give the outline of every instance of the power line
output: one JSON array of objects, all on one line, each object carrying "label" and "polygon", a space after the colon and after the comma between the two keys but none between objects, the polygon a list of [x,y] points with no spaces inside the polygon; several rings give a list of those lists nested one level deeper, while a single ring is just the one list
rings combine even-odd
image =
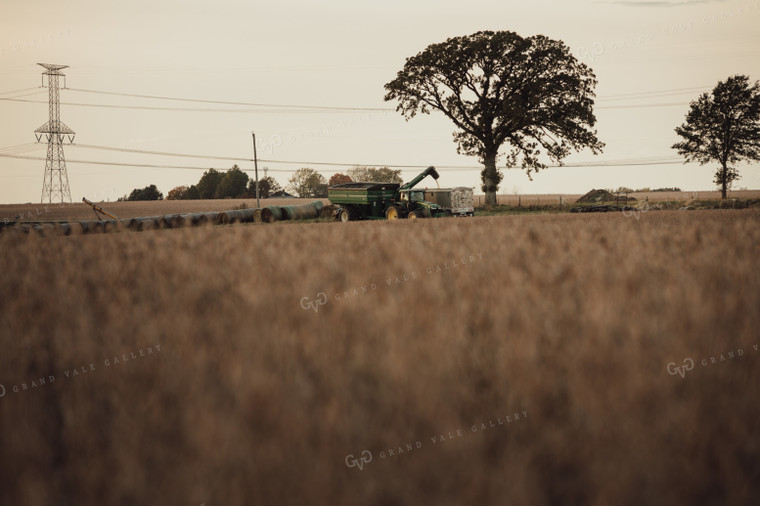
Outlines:
[{"label": "power line", "polygon": [[70,91],[75,91],[88,93],[139,98],[165,100],[187,102],[203,103],[227,105],[238,105],[258,107],[268,107],[287,108],[304,109],[327,110],[356,111],[370,111],[377,112],[396,110],[392,108],[345,107],[343,106],[325,106],[305,105],[283,104],[256,103],[248,102],[228,101],[201,99],[146,95],[117,92],[110,92],[104,91],[69,88]]},{"label": "power line", "polygon": [[624,100],[633,100],[645,98],[651,98],[668,96],[679,95],[704,91],[705,89],[709,89],[709,86],[700,86],[702,87],[683,88],[663,90],[639,92],[609,95],[601,97],[597,97],[598,100],[609,100],[613,101]]},{"label": "power line", "polygon": [[[294,113],[298,114],[309,113],[339,113],[356,112],[361,109],[348,109],[326,108],[324,110],[312,109],[306,109],[302,110],[286,108],[284,109],[230,109],[208,108],[167,107],[157,106],[141,106],[106,104],[93,104],[81,103],[61,102],[61,105],[69,106],[116,109],[192,112],[237,113],[280,114],[287,113]],[[685,102],[673,102],[669,103],[653,103],[622,105],[597,105],[594,109],[618,109],[641,108],[650,108],[680,106],[680,108],[689,104]],[[34,103],[43,104],[48,102],[43,101],[18,98],[8,98],[0,97],[0,101]],[[386,112],[391,109],[385,110],[374,110],[374,112]]]},{"label": "power line", "polygon": [[[138,94],[69,88],[68,90],[88,93],[161,100],[203,103],[230,105],[238,105],[262,107],[302,108],[313,109],[331,109],[357,111],[395,111],[395,108],[380,108],[358,107],[301,105],[289,104],[277,104],[214,100]],[[612,101],[647,98],[652,98],[685,94],[704,90],[707,86],[700,87],[680,88],[610,95],[596,98],[599,100],[614,100]]]},{"label": "power line", "polygon": [[[126,167],[148,168],[171,169],[200,170],[207,170],[213,167],[184,166],[174,165],[141,164],[135,163],[106,162],[102,161],[82,160],[74,160],[68,159],[67,163],[74,163]],[[40,157],[19,155],[0,153],[0,157],[20,159],[31,160],[46,160],[46,158]],[[294,172],[289,170],[283,170],[269,169],[273,172]],[[240,169],[244,171],[249,171],[249,169]]]},{"label": "power line", "polygon": [[19,93],[32,90],[39,89],[39,87],[31,87],[33,88],[28,88],[17,90],[0,92],[0,95],[5,95]]},{"label": "power line", "polygon": [[[546,168],[576,168],[642,166],[683,164],[684,160],[668,159],[662,160],[650,160],[610,161],[578,162],[570,164],[558,165],[550,165]],[[362,164],[354,163],[330,162],[300,161],[270,160],[260,159],[261,163],[308,166],[353,167],[385,167],[395,169],[419,169],[427,167],[427,165]],[[170,169],[193,170],[207,170],[214,167],[191,166],[112,162],[85,160],[68,160],[68,163],[74,163],[126,167]],[[483,169],[479,166],[436,166],[438,170],[453,171],[478,171]],[[38,157],[4,153],[0,153],[0,157],[31,160],[46,160],[42,157]],[[268,169],[272,172],[293,173],[296,169]],[[233,160],[250,162],[254,160],[241,158]],[[506,170],[522,170],[522,167],[511,167]],[[167,154],[169,156],[194,156],[190,155]],[[240,169],[245,172],[252,172],[253,169]]]},{"label": "power line", "polygon": [[[357,112],[358,110],[327,108],[320,110],[320,108],[306,109],[301,110],[292,108],[274,109],[232,109],[210,108],[173,107],[153,106],[118,105],[114,104],[93,104],[83,103],[61,102],[61,105],[69,106],[114,109],[149,110],[166,111],[195,112],[236,113],[282,114],[287,113],[303,114],[306,113],[344,113]],[[10,98],[0,97],[0,101],[16,102],[35,103],[43,104],[48,102],[42,101],[17,98]],[[382,111],[373,111],[376,112],[384,112]]]},{"label": "power line", "polygon": [[[547,166],[546,168],[573,168],[596,167],[636,166],[657,165],[683,164],[683,160],[670,159],[661,161],[632,161],[628,162],[624,161],[612,162],[579,162],[560,165],[556,164]],[[430,165],[404,165],[382,164],[366,164],[326,162],[291,161],[275,160],[264,160],[260,159],[259,161],[265,163],[291,164],[305,166],[313,165],[324,166],[349,167],[384,167],[396,169],[418,169],[425,168]],[[435,165],[437,170],[448,171],[460,171],[483,170],[483,166],[459,166]],[[523,170],[522,167],[501,167],[507,170]]]},{"label": "power line", "polygon": [[[66,88],[70,91],[76,91],[86,93],[158,100],[226,105],[235,105],[261,108],[265,107],[274,108],[269,110],[255,109],[232,109],[149,106],[105,104],[71,103],[62,103],[68,106],[144,110],[203,112],[248,113],[252,112],[267,113],[302,112],[306,111],[323,112],[331,111],[352,112],[393,112],[395,108],[382,108],[281,104],[215,100],[139,94],[72,88]],[[701,91],[708,87],[695,87],[691,88],[681,88],[612,95],[597,97],[597,101],[609,101],[636,100],[672,96]],[[628,108],[681,106],[686,104],[680,103],[653,103],[651,104],[625,105],[597,105],[596,109],[623,109]],[[20,96],[11,98],[0,98],[0,100],[34,103],[46,103],[42,101],[22,100]],[[9,94],[36,89],[36,87],[0,93]]]},{"label": "power line", "polygon": [[37,95],[45,93],[48,93],[43,89],[38,89],[37,91],[29,92],[31,93],[26,93],[12,97],[8,97],[8,99],[19,99],[25,97]]},{"label": "power line", "polygon": [[43,149],[44,145],[37,143],[26,143],[21,145],[9,146],[4,148],[0,148],[0,153],[15,154]]},{"label": "power line", "polygon": [[[134,153],[163,156],[193,158],[198,159],[221,160],[239,162],[253,162],[252,158],[231,157],[212,155],[196,155],[183,153],[165,152],[103,146],[77,144],[74,146],[93,149]],[[372,167],[415,168],[424,168],[427,166],[405,165],[371,164],[363,164],[336,162],[294,161],[259,159],[263,163],[272,163],[302,165],[332,166],[349,167],[361,166]],[[441,166],[440,169],[476,169],[479,167],[455,166]]]},{"label": "power line", "polygon": [[[204,155],[126,148],[80,144],[76,144],[72,146],[81,148],[134,153],[162,156],[220,160],[240,162],[252,162],[253,158],[241,157],[230,157],[214,155]],[[593,166],[598,164],[602,166],[634,164],[632,165],[649,164],[656,164],[664,161],[668,163],[680,160],[675,158],[664,159],[660,157],[642,157],[637,158],[621,160],[578,162],[572,164],[552,165],[556,167]],[[334,162],[296,161],[274,160],[261,159],[262,162],[271,163],[313,165],[350,166],[409,168],[417,168],[422,166],[412,165],[368,164],[354,164]],[[481,169],[481,166],[436,166],[437,168],[446,169]]]},{"label": "power line", "polygon": [[[252,162],[253,158],[245,157],[237,157],[170,152],[110,146],[104,146],[74,143],[72,147],[90,149],[152,155],[157,156],[178,157],[244,162]],[[665,159],[659,155],[652,157],[643,157],[618,160],[580,162],[561,165],[567,167],[576,165],[583,166],[598,164],[604,165],[615,164],[623,164],[658,163],[662,161],[673,161],[678,159]],[[311,164],[332,165],[354,165],[370,167],[375,166],[392,166],[387,164],[351,164],[336,162],[295,161],[275,160],[268,160],[264,159],[263,162],[272,163]],[[5,151],[10,152],[17,149],[39,149],[40,143],[26,143],[24,144],[0,148],[0,152]],[[465,168],[469,169],[482,168],[479,166],[439,166],[443,168]],[[419,166],[406,166],[398,165],[394,167],[405,167],[416,168]]]},{"label": "power line", "polygon": [[177,153],[157,151],[146,150],[126,148],[103,146],[80,144],[74,144],[75,147],[90,149],[135,153],[163,156],[182,157],[201,159],[223,160],[245,162],[253,161],[253,158],[245,158],[211,155],[207,156],[182,153]]},{"label": "power line", "polygon": [[619,109],[642,108],[672,107],[675,106],[683,107],[689,105],[688,103],[680,102],[672,102],[668,103],[641,104],[617,105],[600,105],[593,107],[596,109]]}]

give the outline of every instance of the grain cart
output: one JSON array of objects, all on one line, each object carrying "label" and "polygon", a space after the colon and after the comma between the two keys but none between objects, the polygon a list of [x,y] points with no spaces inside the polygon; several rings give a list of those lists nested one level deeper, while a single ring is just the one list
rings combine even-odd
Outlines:
[{"label": "grain cart", "polygon": [[387,219],[418,218],[444,216],[449,215],[437,204],[425,201],[423,191],[412,189],[422,180],[429,175],[437,180],[439,176],[435,168],[431,166],[407,183],[403,185],[387,182],[355,182],[339,184],[328,188],[328,198],[331,204],[339,204],[338,217],[343,222],[365,219]]}]

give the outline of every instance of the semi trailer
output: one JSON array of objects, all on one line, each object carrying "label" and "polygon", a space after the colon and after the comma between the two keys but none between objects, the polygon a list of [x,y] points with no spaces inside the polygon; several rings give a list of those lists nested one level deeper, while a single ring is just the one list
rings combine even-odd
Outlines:
[{"label": "semi trailer", "polygon": [[474,216],[474,201],[473,188],[469,187],[456,187],[454,188],[434,188],[430,189],[426,188],[424,191],[424,200],[430,202],[437,204],[444,210],[449,212],[453,216]]}]

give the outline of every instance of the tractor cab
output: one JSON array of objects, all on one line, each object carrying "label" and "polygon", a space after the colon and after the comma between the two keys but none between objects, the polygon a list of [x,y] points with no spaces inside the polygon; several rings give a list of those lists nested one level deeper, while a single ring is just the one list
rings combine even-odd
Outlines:
[{"label": "tractor cab", "polygon": [[406,207],[409,218],[423,218],[438,216],[442,211],[441,207],[437,204],[425,201],[424,196],[424,190],[409,189],[399,190],[399,200],[402,205]]},{"label": "tractor cab", "polygon": [[409,204],[415,202],[424,202],[424,191],[420,190],[400,190],[400,200],[408,205]]}]

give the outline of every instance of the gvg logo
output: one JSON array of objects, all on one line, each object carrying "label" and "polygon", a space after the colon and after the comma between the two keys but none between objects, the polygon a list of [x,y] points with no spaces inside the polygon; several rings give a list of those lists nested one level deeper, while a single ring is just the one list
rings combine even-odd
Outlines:
[{"label": "gvg logo", "polygon": [[269,154],[273,154],[275,149],[282,145],[283,141],[281,135],[270,135],[270,141],[266,141],[262,142],[257,139],[256,144],[258,149]]},{"label": "gvg logo", "polygon": [[643,201],[638,203],[635,207],[628,207],[624,208],[622,212],[623,216],[628,217],[633,216],[638,221],[642,213],[645,213],[651,210],[648,201]]},{"label": "gvg logo", "polygon": [[364,450],[359,458],[355,458],[352,454],[347,455],[345,459],[346,466],[350,468],[354,467],[358,467],[360,471],[363,471],[363,466],[371,462],[373,458],[372,453],[368,450]]},{"label": "gvg logo", "polygon": [[[623,216],[628,217],[634,217],[638,221],[642,214],[652,210],[656,210],[669,209],[669,206],[662,207],[664,206],[659,202],[651,206],[650,206],[648,201],[641,201],[635,207],[626,206],[622,212]],[[687,204],[678,208],[679,211],[685,211],[691,209]]]},{"label": "gvg logo", "polygon": [[685,378],[685,373],[694,369],[694,361],[690,358],[685,358],[681,366],[676,366],[676,362],[671,362],[667,364],[667,371],[670,375],[674,375],[679,374],[683,378]]},{"label": "gvg logo", "polygon": [[593,44],[591,48],[579,47],[578,54],[581,59],[587,59],[594,63],[597,56],[600,56],[604,54],[604,46],[598,41]]},{"label": "gvg logo", "polygon": [[319,292],[314,300],[310,301],[308,297],[301,298],[300,303],[303,310],[313,309],[315,313],[318,312],[319,306],[325,305],[328,301],[327,294],[323,292]]}]

